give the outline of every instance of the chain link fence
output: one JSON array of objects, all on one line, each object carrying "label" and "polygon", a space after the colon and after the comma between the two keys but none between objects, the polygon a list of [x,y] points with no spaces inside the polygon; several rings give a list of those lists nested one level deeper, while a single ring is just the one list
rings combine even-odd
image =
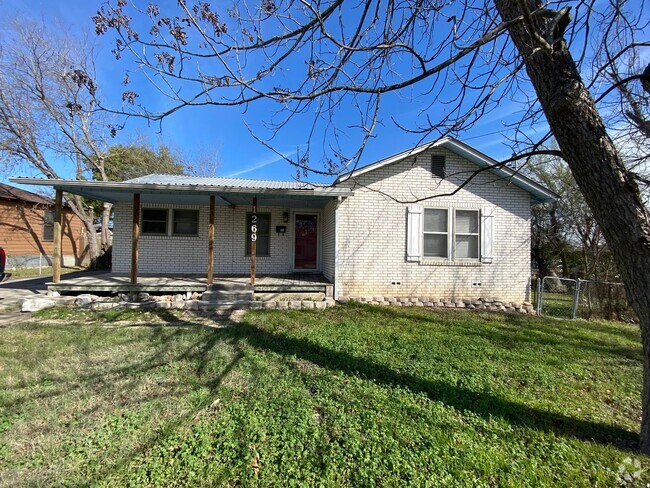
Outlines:
[{"label": "chain link fence", "polygon": [[603,319],[630,322],[638,321],[627,299],[624,285],[620,283],[602,282],[598,281],[563,278],[548,276],[541,279],[533,277],[534,303],[539,314],[560,318],[571,319],[577,318],[592,319]]}]

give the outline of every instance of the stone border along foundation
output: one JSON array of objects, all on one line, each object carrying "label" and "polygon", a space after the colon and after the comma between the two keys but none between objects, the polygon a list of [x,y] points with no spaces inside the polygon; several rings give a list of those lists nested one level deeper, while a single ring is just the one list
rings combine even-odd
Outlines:
[{"label": "stone border along foundation", "polygon": [[[158,296],[147,293],[122,294],[105,297],[88,294],[83,294],[76,296],[45,296],[31,297],[24,300],[21,307],[22,312],[32,312],[57,306],[71,305],[90,310],[108,310],[116,308],[156,310],[168,309],[198,311],[215,311],[227,309],[282,310],[309,309],[324,309],[336,305],[336,301],[329,297],[321,301],[307,300],[274,300],[270,301],[242,300],[230,302],[201,300],[201,294],[189,292],[183,294],[165,295]],[[537,315],[531,302],[516,303],[507,302],[497,298],[461,299],[436,299],[428,297],[388,297],[378,296],[368,297],[351,296],[339,298],[338,303],[345,303],[352,301],[376,305],[408,306],[435,308],[471,309]]]},{"label": "stone border along foundation", "polygon": [[531,302],[524,302],[521,304],[510,302],[497,298],[462,299],[452,298],[439,299],[428,297],[388,297],[376,296],[370,297],[351,296],[339,298],[339,303],[345,303],[352,301],[376,305],[381,305],[402,306],[407,307],[411,306],[433,308],[449,308],[472,309],[487,311],[492,311],[536,315],[537,313]]}]

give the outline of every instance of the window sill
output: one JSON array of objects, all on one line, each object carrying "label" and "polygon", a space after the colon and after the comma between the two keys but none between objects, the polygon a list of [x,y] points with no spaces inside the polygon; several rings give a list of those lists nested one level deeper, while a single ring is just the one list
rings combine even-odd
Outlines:
[{"label": "window sill", "polygon": [[418,264],[425,266],[440,266],[463,267],[481,267],[482,263],[478,260],[466,261],[453,261],[438,259],[422,259]]}]

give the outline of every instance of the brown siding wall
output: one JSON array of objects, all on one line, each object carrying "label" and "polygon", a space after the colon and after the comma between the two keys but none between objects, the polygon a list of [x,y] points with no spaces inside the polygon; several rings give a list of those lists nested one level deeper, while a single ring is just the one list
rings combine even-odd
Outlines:
[{"label": "brown siding wall", "polygon": [[[4,200],[0,200],[0,247],[4,248],[9,258],[24,256],[38,256],[40,253],[51,257],[53,249],[53,241],[43,241],[43,230],[44,216],[47,206],[31,203]],[[63,221],[63,233],[62,252],[65,257],[74,257],[75,265],[81,265],[85,263],[88,253],[85,243],[84,228],[81,220],[69,210],[64,210]]]}]

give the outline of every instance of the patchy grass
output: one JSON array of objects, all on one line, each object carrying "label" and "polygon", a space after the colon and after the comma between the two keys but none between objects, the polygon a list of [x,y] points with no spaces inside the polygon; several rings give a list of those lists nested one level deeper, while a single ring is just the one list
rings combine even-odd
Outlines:
[{"label": "patchy grass", "polygon": [[[604,322],[566,321],[521,316],[348,305],[322,311],[264,311],[247,313],[242,322],[224,328],[192,327],[192,316],[167,313],[121,316],[75,311],[44,311],[34,323],[0,329],[0,483],[6,485],[150,485],[154,486],[293,485],[584,486],[620,486],[619,467],[625,458],[639,459],[646,480],[650,459],[635,451],[639,418],[642,362],[638,330],[631,326]],[[145,326],[130,326],[136,319]]]}]

